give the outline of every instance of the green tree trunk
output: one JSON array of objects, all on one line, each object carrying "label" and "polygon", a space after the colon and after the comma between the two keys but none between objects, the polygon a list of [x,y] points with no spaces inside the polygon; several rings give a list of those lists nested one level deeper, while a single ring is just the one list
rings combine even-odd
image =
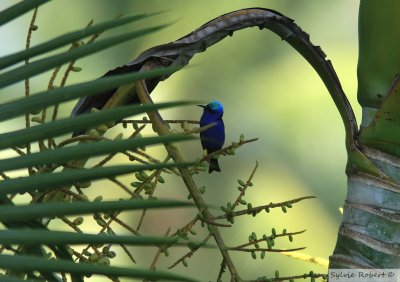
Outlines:
[{"label": "green tree trunk", "polygon": [[[400,114],[400,78],[395,76],[400,74],[400,18],[398,14],[400,10],[400,1],[396,0],[375,1],[369,0],[361,0],[359,15],[359,51],[358,74],[358,98],[363,113],[361,126],[356,144],[359,149],[369,161],[370,171],[352,166],[352,157],[349,151],[349,164],[347,168],[348,182],[348,191],[344,207],[344,213],[338,236],[336,247],[333,254],[330,258],[330,268],[400,268]],[[370,173],[373,169],[377,173]]]}]

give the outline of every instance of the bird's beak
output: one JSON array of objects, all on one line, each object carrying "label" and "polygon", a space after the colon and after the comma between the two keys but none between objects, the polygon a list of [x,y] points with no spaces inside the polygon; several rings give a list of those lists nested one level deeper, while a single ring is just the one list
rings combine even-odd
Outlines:
[{"label": "bird's beak", "polygon": [[201,105],[196,105],[203,108],[205,108],[207,106]]}]

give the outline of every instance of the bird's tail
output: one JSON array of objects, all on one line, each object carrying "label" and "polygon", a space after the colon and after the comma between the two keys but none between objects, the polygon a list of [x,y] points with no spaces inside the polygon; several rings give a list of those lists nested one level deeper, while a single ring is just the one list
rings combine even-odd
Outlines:
[{"label": "bird's tail", "polygon": [[220,165],[219,167],[218,159],[212,159],[210,160],[209,169],[209,173],[213,173],[211,172],[216,171],[221,172]]}]

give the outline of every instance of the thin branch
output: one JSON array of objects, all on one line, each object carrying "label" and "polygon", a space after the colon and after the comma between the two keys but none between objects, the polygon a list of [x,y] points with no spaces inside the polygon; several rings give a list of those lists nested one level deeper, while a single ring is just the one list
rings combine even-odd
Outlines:
[{"label": "thin branch", "polygon": [[182,262],[186,259],[192,257],[196,251],[200,249],[201,247],[205,245],[212,236],[212,235],[210,232],[205,239],[204,239],[189,252],[184,255],[170,266],[169,265],[168,269],[172,269],[173,268],[177,265]]},{"label": "thin branch", "polygon": [[79,135],[79,136],[74,137],[64,140],[57,145],[58,148],[63,147],[70,144],[77,142],[86,141],[94,141],[107,140],[111,140],[102,136],[83,135]]},{"label": "thin branch", "polygon": [[228,250],[233,251],[250,252],[289,252],[303,250],[307,248],[305,247],[300,247],[298,248],[282,249],[278,249],[260,248],[238,248],[240,249],[232,248],[227,248]]},{"label": "thin branch", "polygon": [[221,281],[222,277],[222,276],[225,272],[226,268],[226,264],[224,259],[223,259],[220,266],[220,270],[218,274],[217,280],[215,281]]},{"label": "thin branch", "polygon": [[[150,193],[148,195],[148,199],[150,199],[153,195],[155,191],[156,185],[157,187],[158,180],[159,179],[156,177],[160,175],[160,171],[156,171],[158,172],[154,178],[155,178],[154,182],[151,182],[150,180],[151,188]],[[145,215],[146,215],[147,210],[145,207],[142,211],[138,224],[136,228],[136,230],[138,233],[143,223]]]},{"label": "thin branch", "polygon": [[251,174],[240,192],[240,193],[235,201],[232,205],[232,211],[238,205],[243,196],[244,196],[247,189],[251,184],[252,183],[251,181],[253,178],[258,167],[258,162],[256,162],[256,164],[254,168],[251,173]]},{"label": "thin branch", "polygon": [[[124,124],[149,124],[153,123],[149,120],[123,120],[117,123]],[[174,124],[181,123],[185,122],[189,124],[199,124],[199,121],[193,120],[163,120],[167,123]]]},{"label": "thin branch", "polygon": [[134,193],[125,185],[114,177],[111,177],[107,179],[111,181],[114,183],[119,187],[121,188],[132,197],[134,197]]},{"label": "thin branch", "polygon": [[310,272],[311,273],[306,273],[302,275],[288,276],[284,277],[266,278],[267,277],[258,278],[254,280],[247,280],[243,282],[275,282],[290,281],[291,279],[293,280],[300,279],[304,280],[304,279],[313,277],[314,278],[321,278],[325,279],[327,278],[327,274],[316,273]]},{"label": "thin branch", "polygon": [[[172,237],[173,237],[179,234],[179,232],[190,232],[190,231],[199,220],[198,216],[196,215],[194,218],[182,227],[177,229],[178,230],[174,233],[169,236]],[[173,245],[168,245],[170,246],[164,246],[163,248],[166,250]]]},{"label": "thin branch", "polygon": [[[128,225],[123,222],[119,219],[117,217],[118,213],[115,215],[109,215],[110,219],[106,222],[99,232],[99,234],[103,232],[107,229],[112,230],[110,226],[111,223],[115,221],[115,222],[119,224],[126,229],[136,235],[141,235],[138,233],[132,228]],[[91,245],[87,245],[81,252],[80,254],[81,256],[91,247],[92,247]]]},{"label": "thin branch", "polygon": [[222,227],[231,227],[233,226],[229,224],[225,224],[217,223],[211,220],[205,219],[204,218],[201,220],[209,225],[212,225]]},{"label": "thin branch", "polygon": [[21,156],[26,155],[24,152],[17,147],[11,147],[12,151],[13,150]]},{"label": "thin branch", "polygon": [[11,178],[4,173],[5,172],[0,172],[0,175],[4,180],[9,179]]},{"label": "thin branch", "polygon": [[[62,67],[62,65],[60,65],[55,68],[53,72],[49,81],[48,88],[49,90],[54,88],[54,82],[56,79],[58,74]],[[72,69],[73,65],[76,61],[76,60],[70,62],[64,74],[64,76],[61,83],[59,87],[64,87],[66,82],[66,76],[67,78],[69,73]],[[57,103],[54,107],[51,121],[55,121],[57,116],[58,110],[59,105]],[[45,122],[47,113],[47,108],[42,109],[42,115],[41,119],[44,123]],[[55,143],[53,138],[49,138],[48,141],[48,148],[52,148],[50,147]],[[68,51],[79,47],[79,44],[73,43],[72,43]],[[92,20],[86,25],[85,29],[89,28],[93,24],[93,20]],[[45,141],[40,141],[43,142]]]},{"label": "thin branch", "polygon": [[230,151],[233,149],[235,149],[244,145],[245,144],[257,141],[260,138],[252,138],[254,139],[242,140],[237,143],[234,143],[219,150],[213,152],[203,157],[199,162],[208,161],[217,155],[225,155]]},{"label": "thin branch", "polygon": [[183,135],[184,134],[188,135],[192,134],[196,134],[207,130],[210,128],[211,128],[217,124],[214,122],[211,123],[202,127],[195,127],[191,129],[184,129]]},{"label": "thin branch", "polygon": [[108,162],[114,158],[117,154],[118,153],[113,153],[111,154],[110,154],[100,161],[95,165],[91,168],[101,167],[103,166]]},{"label": "thin branch", "polygon": [[[314,196],[304,196],[306,197],[302,197],[291,200],[278,203],[271,203],[266,205],[254,207],[249,209],[246,209],[230,213],[229,216],[235,217],[238,216],[249,214],[256,214],[264,210],[268,210],[272,208],[274,208],[281,207],[290,205],[289,206],[293,204],[307,199],[312,199],[317,197]],[[228,217],[228,215],[227,214],[223,214],[213,218],[214,220],[219,219],[224,219]]]},{"label": "thin branch", "polygon": [[131,253],[127,248],[125,245],[121,244],[119,244],[121,247],[125,252],[128,256],[132,262],[136,264],[136,261]]},{"label": "thin branch", "polygon": [[79,228],[69,220],[66,217],[62,216],[61,216],[57,218],[61,219],[65,224],[66,224],[71,227],[74,231],[78,233],[82,233],[82,230]]},{"label": "thin branch", "polygon": [[196,224],[199,219],[197,215],[194,219],[193,219],[182,228],[180,229],[187,231],[191,230],[195,224]]},{"label": "thin branch", "polygon": [[[127,224],[126,224],[117,217],[120,213],[121,212],[117,212],[109,216],[111,218],[107,221],[105,226],[103,226],[99,232],[100,233],[105,231],[107,227],[108,226],[114,221],[119,224],[125,228],[129,231],[136,235],[140,235],[141,234]],[[158,170],[157,170],[151,174],[148,179],[145,180],[140,187],[137,187],[134,192],[134,196],[130,198],[136,198],[142,192],[144,184],[147,182],[152,180],[158,174]],[[82,250],[81,254],[82,254],[90,248],[90,245],[88,245]],[[167,161],[171,157],[167,156],[168,157],[164,160]]]},{"label": "thin branch", "polygon": [[[135,161],[139,162],[143,164],[148,164],[152,162],[155,163],[160,163],[160,161],[155,159],[150,156],[149,157],[152,159],[150,162],[144,160],[140,158],[129,152],[121,152],[126,156],[127,156],[130,161]],[[138,150],[134,153],[143,156],[145,155],[145,154]],[[145,158],[146,157],[149,155],[146,154]]]},{"label": "thin branch", "polygon": [[[155,257],[154,257],[152,262],[150,266],[151,271],[156,269],[156,265],[161,254],[161,251],[164,249],[160,246],[157,251]],[[168,228],[164,236],[164,237],[168,237],[169,234],[171,229],[169,226]]]},{"label": "thin branch", "polygon": [[194,217],[191,221],[186,224],[181,228],[178,228],[176,232],[171,235],[171,237],[176,236],[174,235],[178,235],[179,232],[177,231],[189,232],[199,220],[198,216],[197,216],[195,217]]},{"label": "thin branch", "polygon": [[[64,73],[64,75],[60,84],[60,87],[64,87],[66,83],[68,77],[73,68],[74,64],[75,64],[76,60],[72,60],[68,65]],[[58,113],[58,109],[59,105],[57,103],[54,107],[51,121],[57,120],[56,119]],[[82,45],[85,45],[91,43],[96,39],[98,38],[99,34],[95,34],[91,36],[87,43],[83,43]],[[87,25],[85,28],[86,29],[93,25],[93,20],[91,20]],[[79,45],[73,43],[70,49],[71,49],[79,47]]]},{"label": "thin branch", "polygon": [[[143,184],[136,188],[134,192],[135,196],[138,196],[143,190],[146,183],[150,183],[155,177],[159,175],[159,170],[156,170],[149,176],[150,177],[141,183]],[[167,155],[163,162],[166,163],[171,157],[170,155]]]},{"label": "thin branch", "polygon": [[[200,170],[203,170],[205,169],[200,169],[200,168],[204,162],[208,161],[217,155],[233,155],[234,150],[248,143],[253,142],[258,140],[258,138],[253,138],[255,139],[244,140],[240,139],[239,143],[233,142],[232,143],[232,144],[221,149],[213,152],[204,156],[199,160],[197,162],[195,166],[193,166],[191,170],[190,170],[192,174],[198,174]],[[211,124],[199,128],[195,128],[191,130],[186,131],[185,134],[187,134],[198,133],[211,127],[215,125],[215,123],[211,123]]]},{"label": "thin branch", "polygon": [[316,264],[325,268],[328,269],[329,265],[329,261],[327,259],[319,257],[309,255],[305,253],[301,252],[289,252],[287,253],[282,253],[282,255],[298,260],[309,263]]},{"label": "thin branch", "polygon": [[[31,20],[28,30],[26,41],[26,45],[25,48],[28,49],[30,48],[31,38],[33,30],[34,32],[35,23],[38,11],[38,10],[37,6],[34,10]],[[28,97],[30,94],[30,86],[29,79],[25,79],[25,97]],[[30,114],[26,112],[25,117],[25,124],[26,128],[30,128]],[[26,143],[26,150],[27,154],[30,154],[31,150],[31,146],[29,142],[27,145]],[[29,58],[28,58],[26,59],[25,60],[25,65],[29,65]],[[30,175],[32,171],[29,167],[28,171]]]},{"label": "thin branch", "polygon": [[[126,224],[120,220],[115,216],[107,214],[111,218],[116,222],[127,229],[133,233],[137,235],[137,232],[136,232],[130,227]],[[120,246],[124,251],[130,259],[132,262],[136,264],[136,261],[131,253],[128,249],[124,244],[119,244]],[[108,233],[109,232],[112,234],[116,234],[108,223],[104,221],[104,226],[102,226],[102,229],[105,228],[102,232],[103,232],[106,228]],[[94,249],[96,250],[94,246],[91,245],[92,249]]]},{"label": "thin branch", "polygon": [[[134,152],[134,153],[148,159],[148,162],[128,152],[123,152],[127,157],[128,155],[129,160],[133,161],[135,160],[141,163],[146,164],[153,163],[158,164],[162,163],[161,161],[156,159],[149,155],[143,152],[143,151],[138,150]],[[179,176],[179,172],[177,172],[175,168],[170,168],[166,169],[162,168],[161,171],[170,174],[172,173]]]},{"label": "thin branch", "polygon": [[[239,249],[244,248],[249,246],[254,245],[258,243],[266,241],[267,240],[263,238],[261,239],[254,240],[252,241],[233,248]],[[295,232],[290,232],[273,235],[274,238],[281,237],[291,236],[301,234],[305,232],[307,230],[303,230]]]},{"label": "thin branch", "polygon": [[[118,213],[117,215],[112,215],[110,216],[111,220],[110,219],[108,223],[107,221],[107,225],[108,225],[113,221],[114,221],[129,231],[136,235],[140,235],[141,234],[134,229],[122,221],[117,217]],[[100,232],[102,232],[101,230]]]},{"label": "thin branch", "polygon": [[[112,159],[117,153],[112,153],[114,154],[110,154],[93,167],[100,167],[102,166]],[[128,139],[132,139],[138,135],[145,127],[145,125],[143,125],[143,126],[136,130],[134,132]]]},{"label": "thin branch", "polygon": [[71,191],[71,190],[64,188],[60,190],[62,191],[66,194],[69,195],[75,199],[79,201],[81,201],[82,200],[80,196],[83,193],[78,193],[80,194]]}]

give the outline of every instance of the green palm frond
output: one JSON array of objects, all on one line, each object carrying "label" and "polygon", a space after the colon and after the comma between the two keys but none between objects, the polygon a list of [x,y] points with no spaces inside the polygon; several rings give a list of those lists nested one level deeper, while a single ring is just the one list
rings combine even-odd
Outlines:
[{"label": "green palm frond", "polygon": [[61,88],[58,88],[45,91],[27,97],[14,100],[0,105],[0,121],[2,121],[16,117],[25,114],[31,113],[42,109],[46,107],[58,104],[85,96],[92,96],[102,92],[116,88],[116,87],[133,81],[171,74],[178,69],[175,67],[170,67],[168,68],[160,69],[128,74],[117,75],[110,77],[101,78],[94,81],[86,82],[73,85]]},{"label": "green palm frond", "polygon": [[71,245],[94,244],[122,244],[138,246],[147,246],[177,245],[186,246],[191,243],[196,244],[195,242],[180,239],[176,236],[172,237],[136,236],[126,235],[98,234],[92,234],[57,231],[34,230],[10,229],[12,230],[6,230],[0,231],[0,240],[5,244],[20,244],[33,245],[37,244],[41,245],[48,244],[66,244]]},{"label": "green palm frond", "polygon": [[67,34],[63,35],[31,48],[8,55],[0,58],[0,69],[2,69],[17,63],[34,57],[48,52],[72,43],[89,36],[106,31],[106,30],[114,28],[147,18],[152,15],[142,14],[136,15],[124,18],[116,19],[89,27],[83,30],[74,31]]},{"label": "green palm frond", "polygon": [[0,221],[10,221],[10,219],[14,221],[56,216],[81,215],[100,212],[110,212],[126,210],[138,210],[152,208],[167,208],[188,207],[192,207],[193,204],[186,202],[171,200],[143,200],[138,199],[134,200],[109,201],[97,202],[83,202],[61,203],[42,203],[33,205],[3,206],[0,207]]},{"label": "green palm frond", "polygon": [[6,24],[6,23],[15,19],[27,12],[51,0],[32,0],[30,1],[22,1],[0,12],[0,26]]},{"label": "green palm frond", "polygon": [[13,158],[0,160],[0,171],[5,171],[29,167],[38,166],[57,164],[62,164],[72,160],[84,159],[96,156],[121,152],[129,150],[133,150],[140,147],[148,146],[163,143],[169,143],[193,139],[194,138],[186,135],[170,135],[172,136],[153,137],[141,138],[137,140],[117,140],[113,141],[109,140],[104,141],[93,144],[81,144],[76,146],[63,148],[34,153]]},{"label": "green palm frond", "polygon": [[[196,281],[190,278],[166,272],[135,268],[122,268],[107,266],[109,260],[105,255],[92,263],[74,263],[68,245],[81,244],[124,244],[140,246],[185,245],[196,242],[182,240],[177,237],[155,237],[131,235],[103,234],[93,234],[53,231],[41,219],[74,216],[119,213],[126,210],[146,210],[163,208],[194,207],[191,203],[172,200],[145,200],[135,199],[115,201],[89,201],[82,196],[78,201],[55,202],[51,200],[37,203],[34,197],[39,193],[45,194],[63,187],[65,192],[78,182],[109,178],[124,174],[177,167],[176,164],[164,162],[135,165],[124,165],[84,169],[84,162],[90,158],[102,155],[110,155],[158,144],[168,144],[193,138],[182,135],[142,138],[131,138],[124,140],[111,140],[80,142],[73,146],[62,147],[52,146],[48,148],[40,147],[38,152],[30,147],[31,142],[39,142],[79,130],[84,130],[119,121],[126,117],[144,113],[148,111],[185,105],[187,102],[164,103],[153,106],[129,106],[97,112],[91,112],[74,118],[43,120],[41,125],[30,126],[29,119],[31,113],[37,113],[48,107],[57,106],[67,101],[104,92],[135,81],[168,75],[176,71],[176,67],[111,76],[56,89],[51,89],[32,95],[27,91],[14,100],[0,105],[0,123],[21,116],[25,116],[27,123],[17,129],[0,134],[0,150],[13,149],[19,152],[19,156],[0,159],[0,173],[4,180],[0,181],[1,191],[0,221],[9,230],[0,230],[0,243],[3,247],[0,252],[0,268],[7,271],[5,277],[0,276],[0,281],[27,281],[41,279],[52,281],[61,281],[60,273],[69,273],[72,281],[83,281],[83,276],[95,274],[117,277],[132,277],[151,280]],[[85,44],[75,43],[90,36],[95,37],[108,30],[149,18],[154,14],[140,14],[111,20],[65,34],[27,49],[0,58],[0,69],[6,69],[0,76],[0,88],[24,81],[39,74],[121,43],[158,31],[168,25],[159,25],[148,28],[142,28]],[[0,12],[0,26],[49,1],[47,0],[30,0],[21,2],[5,10]],[[77,160],[82,160],[82,167],[77,169],[65,168],[60,172],[53,172],[55,165],[63,166]],[[17,193],[33,197],[31,204],[15,204],[13,198]],[[16,178],[7,176],[8,171],[28,168],[28,173]],[[55,55],[51,54],[54,50],[72,43],[73,48]],[[46,259],[46,253],[50,250],[56,259]],[[31,58],[42,56],[38,60],[28,63]],[[22,251],[15,252],[14,245],[19,246]],[[25,65],[16,65],[24,61]],[[46,174],[42,169],[47,167]],[[184,166],[190,164],[177,164]]]},{"label": "green palm frond", "polygon": [[124,165],[86,169],[79,169],[69,170],[58,173],[48,173],[12,179],[7,179],[1,182],[0,183],[0,196],[3,195],[17,193],[22,193],[46,190],[47,189],[58,189],[65,185],[71,185],[76,183],[112,177],[140,171],[168,168],[192,165],[195,163],[186,163],[180,164],[170,163],[172,164],[163,163],[161,164],[135,165]]},{"label": "green palm frond", "polygon": [[0,135],[0,149],[3,149],[15,146],[19,146],[33,141],[46,139],[46,138],[58,136],[74,131],[87,129],[112,121],[117,121],[123,118],[155,109],[165,108],[178,105],[188,104],[184,102],[170,102],[151,106],[126,106],[108,110],[87,114],[72,118],[61,119],[56,121],[43,124],[37,126],[1,134]]},{"label": "green palm frond", "polygon": [[155,32],[167,26],[168,25],[159,25],[151,28],[147,28],[137,31],[131,32],[101,40],[97,42],[73,49],[58,55],[51,56],[14,69],[2,74],[0,77],[0,87],[4,87],[39,74],[63,64],[94,53],[113,46],[117,44]]},{"label": "green palm frond", "polygon": [[145,269],[135,268],[109,267],[111,266],[103,265],[107,262],[100,262],[99,264],[79,263],[75,263],[58,259],[57,260],[38,258],[39,257],[17,255],[13,256],[9,255],[0,255],[0,267],[19,271],[21,270],[55,272],[63,272],[72,273],[80,275],[87,275],[98,274],[110,276],[140,278],[152,280],[156,280],[160,279],[178,281],[199,281],[184,276],[162,271],[157,271]]}]

